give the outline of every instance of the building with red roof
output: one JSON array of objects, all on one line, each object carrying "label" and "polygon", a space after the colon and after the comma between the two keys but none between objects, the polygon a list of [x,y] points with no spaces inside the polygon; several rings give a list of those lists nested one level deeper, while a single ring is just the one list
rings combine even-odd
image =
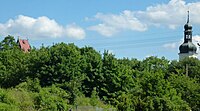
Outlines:
[{"label": "building with red roof", "polygon": [[18,38],[17,42],[19,45],[20,49],[24,51],[25,52],[29,52],[31,49],[30,45],[28,41],[28,38],[27,40]]}]

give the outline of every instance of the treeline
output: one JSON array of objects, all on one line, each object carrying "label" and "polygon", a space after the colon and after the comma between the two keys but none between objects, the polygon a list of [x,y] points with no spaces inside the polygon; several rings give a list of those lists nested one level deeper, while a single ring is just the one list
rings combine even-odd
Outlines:
[{"label": "treeline", "polygon": [[[33,48],[29,53],[25,53],[18,48],[18,43],[17,45],[13,36],[7,36],[0,44],[0,109],[33,110],[68,110],[70,107],[80,105],[87,105],[105,107],[114,107],[121,111],[148,111],[146,110],[155,111],[200,111],[200,60],[193,58],[187,58],[181,61],[170,61],[164,58],[150,57],[143,60],[131,59],[126,58],[120,59],[117,58],[106,50],[102,55],[91,47],[86,47],[80,48],[72,44],[59,43],[48,47],[41,46],[39,49]],[[82,101],[86,103],[81,103]]]}]

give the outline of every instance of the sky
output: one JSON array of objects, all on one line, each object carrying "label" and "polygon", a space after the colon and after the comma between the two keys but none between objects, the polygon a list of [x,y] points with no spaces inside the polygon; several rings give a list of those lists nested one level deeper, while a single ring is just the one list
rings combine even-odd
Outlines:
[{"label": "sky", "polygon": [[170,60],[174,60],[178,59],[179,47],[183,40],[183,27],[187,19],[187,11],[190,10],[190,22],[193,27],[193,41],[196,45],[200,40],[200,0],[0,0],[0,40],[3,40],[4,36],[11,35],[17,39],[19,37],[23,39],[28,39],[31,45],[37,48],[41,47],[42,45],[47,46],[51,46],[54,44],[62,42],[67,43],[73,43],[79,47],[90,46],[101,53],[107,50],[118,58],[134,58],[142,60],[150,56],[164,57]]}]

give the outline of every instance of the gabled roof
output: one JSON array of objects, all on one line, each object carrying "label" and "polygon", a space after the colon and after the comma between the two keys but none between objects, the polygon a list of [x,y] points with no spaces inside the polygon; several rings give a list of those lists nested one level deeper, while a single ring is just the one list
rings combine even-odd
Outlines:
[{"label": "gabled roof", "polygon": [[17,39],[19,40],[17,41],[20,47],[20,49],[21,49],[25,52],[29,52],[31,48],[29,43],[28,40]]}]

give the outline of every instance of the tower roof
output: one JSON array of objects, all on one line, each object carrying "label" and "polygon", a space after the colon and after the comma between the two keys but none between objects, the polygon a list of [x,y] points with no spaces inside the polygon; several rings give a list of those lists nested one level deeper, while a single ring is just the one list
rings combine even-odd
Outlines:
[{"label": "tower roof", "polygon": [[180,53],[196,53],[197,49],[197,48],[192,42],[192,24],[191,26],[189,22],[190,22],[189,18],[190,20],[189,16],[189,12],[188,10],[188,15],[186,24],[184,26],[185,31],[184,32],[184,43],[180,45],[179,49],[180,51]]},{"label": "tower roof", "polygon": [[192,30],[192,25],[188,22],[190,22],[189,12],[188,10],[188,15],[186,24],[184,25],[184,29],[187,30]]},{"label": "tower roof", "polygon": [[181,54],[182,53],[196,53],[197,49],[197,48],[192,42],[189,42],[181,44],[179,48]]}]

